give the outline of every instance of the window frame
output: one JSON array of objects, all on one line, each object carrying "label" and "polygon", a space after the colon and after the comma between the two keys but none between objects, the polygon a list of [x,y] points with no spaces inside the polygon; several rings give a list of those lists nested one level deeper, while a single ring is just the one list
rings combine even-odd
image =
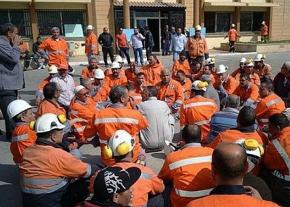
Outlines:
[{"label": "window frame", "polygon": [[[229,14],[230,16],[229,22],[230,22],[229,26],[227,27],[230,27],[230,25],[233,20],[233,12],[231,11],[205,11],[205,13],[214,13],[214,32],[207,32],[207,34],[223,34],[228,31],[218,32],[217,31],[218,24],[217,23],[218,18],[218,14]],[[206,27],[206,24],[205,25]]]}]

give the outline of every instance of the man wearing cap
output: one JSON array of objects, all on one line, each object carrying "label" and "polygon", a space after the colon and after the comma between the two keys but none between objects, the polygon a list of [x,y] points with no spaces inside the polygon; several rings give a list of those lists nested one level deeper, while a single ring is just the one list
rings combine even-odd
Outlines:
[{"label": "man wearing cap", "polygon": [[279,73],[276,75],[273,81],[274,88],[274,92],[279,96],[285,101],[287,100],[289,92],[290,92],[290,61],[286,61],[288,62],[284,62]]},{"label": "man wearing cap", "polygon": [[108,100],[108,95],[110,91],[110,89],[109,87],[105,85],[105,77],[104,73],[102,69],[96,69],[94,72],[94,88],[95,94],[93,98],[94,101],[98,103],[100,102],[104,102]]},{"label": "man wearing cap", "polygon": [[[50,207],[73,206],[77,203],[85,199],[88,195],[88,187],[89,183],[84,179],[91,176],[97,169],[96,167],[83,162],[62,149],[59,145],[62,143],[64,126],[61,119],[54,114],[47,113],[37,119],[34,127],[37,134],[37,139],[35,144],[24,151],[22,161],[19,166],[20,170],[20,175],[23,203],[23,207],[36,207],[40,206],[45,207]],[[78,178],[75,182],[70,183],[71,180]]]},{"label": "man wearing cap", "polygon": [[239,64],[239,68],[238,68],[231,73],[230,75],[236,79],[238,83],[239,80],[239,76],[240,74],[245,72],[245,64],[247,61],[248,60],[244,57],[243,56],[240,60]]},{"label": "man wearing cap", "polygon": [[173,62],[175,62],[178,58],[179,54],[184,50],[185,50],[187,42],[187,38],[186,37],[182,32],[181,28],[178,28],[176,32],[176,34],[172,35],[171,40],[171,49],[173,53]]},{"label": "man wearing cap", "polygon": [[134,198],[133,191],[133,185],[137,182],[141,175],[140,168],[132,167],[125,169],[118,167],[108,167],[103,169],[96,174],[95,177],[91,183],[91,188],[94,194],[91,200],[87,200],[80,204],[75,207],[124,207],[131,206]]},{"label": "man wearing cap", "polygon": [[73,97],[74,97],[74,93],[75,83],[72,77],[68,73],[68,65],[66,64],[62,64],[64,65],[60,65],[58,69],[58,74],[55,75],[50,81],[50,82],[54,82],[58,84],[60,88],[60,97],[58,98],[58,102],[67,110]]},{"label": "man wearing cap", "polygon": [[204,94],[207,89],[208,84],[205,82],[198,80],[197,80],[193,82],[191,92],[191,98],[187,100],[186,99],[181,107],[180,114],[180,124],[181,128],[187,125],[191,124],[195,124],[201,127],[201,140],[202,144],[206,139],[208,135],[211,117],[217,110],[218,112],[218,107],[215,102],[214,100],[210,99],[204,97]]},{"label": "man wearing cap", "polygon": [[50,82],[50,81],[58,72],[58,70],[56,66],[54,65],[50,65],[52,66],[49,66],[48,70],[49,76],[42,80],[39,84],[37,88],[36,95],[35,93],[36,99],[36,105],[37,107],[40,103],[42,99],[43,100],[44,96],[43,98],[43,89],[46,84]]},{"label": "man wearing cap", "polygon": [[194,36],[189,38],[187,44],[188,51],[189,53],[189,58],[192,60],[190,61],[195,61],[201,63],[202,65],[203,60],[208,58],[209,54],[208,48],[207,44],[206,39],[201,37],[201,25],[200,27],[199,25],[195,27],[195,34]]},{"label": "man wearing cap", "polygon": [[88,58],[88,61],[90,61],[90,59],[93,55],[94,56],[98,54],[98,52],[97,38],[93,31],[93,29],[94,29],[92,25],[88,25],[86,30],[87,32],[85,42],[85,52]]},{"label": "man wearing cap", "polygon": [[51,65],[55,65],[58,67],[60,67],[60,65],[67,65],[68,63],[67,59],[68,57],[68,47],[66,41],[62,38],[60,36],[60,31],[58,27],[53,27],[51,30],[52,36],[44,40],[40,46],[39,47],[39,52],[43,53],[41,54],[46,54],[44,58],[48,59],[48,64]]},{"label": "man wearing cap", "polygon": [[265,78],[272,78],[272,69],[270,65],[265,63],[264,61],[265,59],[265,55],[261,54],[257,54],[254,59],[254,71],[259,75],[260,79]]},{"label": "man wearing cap", "polygon": [[[93,118],[93,117],[97,110],[96,106],[96,102],[90,97],[89,96],[89,92],[84,86],[80,85],[74,89],[75,96],[72,100],[70,104],[69,111],[69,118],[71,119],[80,118],[85,120],[89,123]],[[83,131],[87,123],[83,122],[78,122],[80,123],[76,123],[73,125],[74,129],[74,134],[77,138],[81,139],[83,136]],[[81,140],[84,141],[86,140]]]},{"label": "man wearing cap", "polygon": [[123,59],[125,54],[127,61],[128,64],[132,63],[131,62],[129,52],[129,48],[130,48],[127,38],[126,34],[124,33],[123,32],[123,28],[121,28],[120,27],[118,35],[117,33],[115,37],[116,41],[116,45],[118,52],[119,50],[119,54]]},{"label": "man wearing cap", "polygon": [[113,62],[111,68],[112,73],[105,77],[105,85],[110,88],[113,88],[111,87],[121,85],[123,86],[127,84],[127,77],[123,74],[121,74],[122,67],[121,66],[118,62]]},{"label": "man wearing cap", "polygon": [[91,57],[89,61],[89,66],[84,68],[81,72],[80,83],[83,84],[83,80],[86,79],[93,79],[94,77],[94,70],[97,69],[98,69],[98,63],[96,58],[95,57]]},{"label": "man wearing cap", "polygon": [[235,28],[235,24],[232,24],[230,30],[229,30],[227,35],[224,37],[227,38],[228,36],[229,40],[229,52],[233,52],[234,54],[235,50],[235,43],[238,39],[239,36]]},{"label": "man wearing cap", "polygon": [[267,26],[265,21],[262,21],[260,31],[261,38],[261,42],[266,43],[268,40],[268,31],[269,33],[268,29],[268,26]]},{"label": "man wearing cap", "polygon": [[106,27],[103,28],[103,33],[100,34],[98,38],[98,42],[102,47],[103,57],[106,68],[108,66],[107,57],[109,53],[109,55],[112,63],[114,60],[113,42],[113,38],[112,36],[109,32],[108,28]]},{"label": "man wearing cap", "polygon": [[187,59],[186,58],[186,53],[187,52],[183,51],[179,54],[179,59],[175,61],[172,67],[172,78],[174,78],[176,80],[177,77],[176,76],[178,71],[182,70],[186,75],[187,77],[191,77],[191,70],[190,65]]},{"label": "man wearing cap", "polygon": [[[253,60],[249,60],[244,64],[246,64],[245,69],[245,73],[249,74],[251,82],[252,83],[258,86],[260,86],[260,80],[261,80],[259,76],[254,69],[254,65],[252,61]],[[240,74],[241,76],[241,73]]]},{"label": "man wearing cap", "polygon": [[228,67],[224,65],[219,65],[219,66],[216,73],[217,75],[217,80],[215,85],[217,90],[220,91],[224,91],[229,95],[233,94],[238,85],[237,81],[233,77],[228,74],[227,73]]}]

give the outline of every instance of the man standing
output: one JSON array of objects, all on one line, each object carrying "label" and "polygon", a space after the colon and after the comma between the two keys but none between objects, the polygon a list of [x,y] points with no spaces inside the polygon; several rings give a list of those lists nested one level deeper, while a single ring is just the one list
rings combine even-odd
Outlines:
[{"label": "man standing", "polygon": [[66,41],[62,38],[60,36],[60,31],[58,27],[54,27],[51,29],[52,35],[52,36],[44,40],[40,46],[39,47],[39,52],[42,52],[40,53],[45,54],[45,58],[48,60],[48,64],[51,65],[55,65],[59,67],[59,66],[64,64],[68,64],[67,57],[68,59],[68,47]]},{"label": "man standing", "polygon": [[265,21],[262,21],[261,26],[260,32],[261,36],[261,42],[266,43],[268,40],[268,26],[267,26]]},{"label": "man standing", "polygon": [[178,58],[180,53],[184,50],[187,43],[187,39],[185,35],[181,33],[183,32],[182,31],[181,28],[178,28],[175,35],[172,35],[171,41],[172,39],[171,47],[173,54],[173,61],[175,62]]},{"label": "man standing", "polygon": [[123,28],[121,28],[120,27],[119,32],[115,37],[116,41],[116,45],[118,52],[119,50],[119,54],[123,59],[125,54],[127,61],[128,65],[129,64],[131,63],[129,53],[129,45],[126,34],[124,33],[123,32]]},{"label": "man standing", "polygon": [[152,33],[150,32],[152,31],[150,31],[148,26],[146,26],[145,29],[145,44],[146,52],[147,60],[149,56],[152,52],[153,48],[155,45]]},{"label": "man standing", "polygon": [[88,61],[90,61],[91,57],[96,55],[98,54],[97,39],[96,35],[94,34],[93,29],[94,29],[92,25],[88,25],[87,28],[87,33],[85,43],[85,52],[88,58]]},{"label": "man standing", "polygon": [[171,37],[170,39],[171,35],[170,34],[168,25],[166,25],[162,35],[162,56],[168,55],[169,53],[170,45]]},{"label": "man standing", "polygon": [[235,24],[232,24],[230,30],[229,29],[228,33],[225,38],[227,38],[228,36],[229,40],[229,52],[233,52],[234,54],[235,50],[235,43],[237,40],[239,36],[235,28]]},{"label": "man standing", "polygon": [[131,37],[131,44],[133,48],[134,52],[135,62],[136,65],[138,65],[138,57],[139,55],[141,65],[143,66],[144,63],[143,58],[143,53],[142,51],[143,47],[143,43],[142,43],[145,38],[140,32],[139,34],[139,31],[136,27],[134,30],[134,33]]},{"label": "man standing", "polygon": [[18,32],[17,27],[9,23],[7,23],[1,26],[0,43],[0,108],[3,114],[5,120],[6,132],[6,138],[11,141],[12,127],[11,123],[7,114],[7,107],[12,101],[17,99],[18,91],[23,88],[24,84],[23,67],[22,69],[19,62],[21,53],[19,47],[19,46],[22,41],[20,36],[18,36]]},{"label": "man standing", "polygon": [[109,53],[109,55],[112,63],[114,60],[113,43],[113,38],[111,34],[109,32],[107,27],[104,27],[103,30],[103,34],[102,32],[98,38],[98,41],[99,43],[102,47],[103,56],[104,62],[106,67],[108,67],[107,57]]}]

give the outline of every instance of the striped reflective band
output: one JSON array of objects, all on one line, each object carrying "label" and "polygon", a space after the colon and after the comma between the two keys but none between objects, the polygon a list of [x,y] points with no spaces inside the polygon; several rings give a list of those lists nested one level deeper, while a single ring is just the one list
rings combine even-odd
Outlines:
[{"label": "striped reflective band", "polygon": [[[272,140],[272,143],[280,155],[288,169],[288,173],[290,173],[290,160],[288,155],[277,139],[273,139],[275,140]],[[278,177],[279,177],[286,180],[290,181],[290,176],[288,175],[280,175],[283,177],[277,176],[279,174],[275,173],[276,174],[272,173],[275,175]]]},{"label": "striped reflective band", "polygon": [[87,178],[91,175],[92,171],[91,166],[90,164],[87,164],[87,167],[86,174],[82,177]]},{"label": "striped reflective band", "polygon": [[207,124],[211,121],[209,120],[202,120],[204,121],[194,122],[194,124],[201,126],[199,125]]},{"label": "striped reflective band", "polygon": [[151,180],[152,176],[148,173],[146,173],[142,172],[140,178],[144,179]]},{"label": "striped reflective band", "polygon": [[115,123],[119,123],[132,124],[137,124],[140,122],[136,119],[132,118],[99,118],[101,119],[96,118],[94,123],[97,124]]},{"label": "striped reflective band", "polygon": [[269,119],[263,118],[264,119],[260,119],[258,120],[262,123],[269,123]]},{"label": "striped reflective band", "polygon": [[278,97],[278,98],[272,100],[266,103],[266,106],[269,107],[275,104],[279,103],[283,101],[282,99]]},{"label": "striped reflective band", "polygon": [[99,139],[100,143],[103,144],[108,144],[108,140]]},{"label": "striped reflective band", "polygon": [[[22,191],[26,193],[35,194],[45,194],[53,192],[61,188],[67,184],[68,182],[68,180],[63,178],[47,179],[31,178],[27,178],[23,177],[21,178],[22,186]],[[29,187],[29,186],[33,186],[34,187]]]},{"label": "striped reflective band", "polygon": [[192,103],[184,105],[185,110],[186,108],[190,108],[198,106],[215,106],[215,103],[211,102],[194,102],[196,103]]},{"label": "striped reflective band", "polygon": [[196,198],[206,196],[210,194],[210,192],[214,189],[212,188],[209,189],[197,191],[190,191],[175,189],[175,193],[181,197]]},{"label": "striped reflective band", "polygon": [[198,157],[185,159],[177,161],[173,163],[169,164],[169,169],[171,170],[184,166],[192,164],[195,164],[207,162],[211,162],[212,158],[212,156],[204,156],[202,157]]},{"label": "striped reflective band", "polygon": [[62,50],[56,50],[54,51],[47,51],[47,54],[50,54],[48,55],[53,54],[57,54],[66,53]]},{"label": "striped reflective band", "polygon": [[75,127],[74,131],[80,133],[82,133],[84,131],[85,127],[86,126],[83,126],[79,127]]},{"label": "striped reflective band", "polygon": [[137,100],[141,100],[143,98],[140,96],[130,96],[134,99]]},{"label": "striped reflective band", "polygon": [[28,134],[22,134],[24,135],[13,136],[11,140],[11,142],[15,142],[22,141],[28,139]]}]

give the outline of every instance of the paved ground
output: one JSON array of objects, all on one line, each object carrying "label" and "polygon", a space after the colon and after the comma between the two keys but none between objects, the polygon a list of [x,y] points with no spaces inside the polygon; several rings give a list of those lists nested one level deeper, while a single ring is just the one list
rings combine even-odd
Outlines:
[{"label": "paved ground", "polygon": [[[10,143],[6,142],[3,136],[0,139],[0,207],[21,207],[21,195],[19,187],[18,174],[18,169],[14,164],[9,149]],[[25,72],[26,86],[20,93],[21,98],[26,100],[33,104],[34,100],[35,89],[40,80],[47,76],[46,70],[40,70],[38,71],[29,71]],[[253,58],[256,53],[237,54],[220,53],[217,51],[212,51],[211,55],[215,56],[217,64],[224,64],[228,65],[231,71],[237,68],[240,57]],[[267,56],[267,62],[272,65],[273,73],[276,74],[280,69],[283,62],[290,59],[290,53],[269,53]],[[91,146],[84,146],[80,149],[83,153],[83,160],[93,163],[98,162],[99,156],[99,150],[94,148]],[[164,157],[163,152],[154,153],[148,154],[147,165],[153,168],[157,172],[159,171],[162,165]],[[80,72],[83,67],[78,64],[84,64],[87,58],[81,57],[71,59],[72,64],[76,70],[75,78],[78,82]],[[160,59],[165,67],[170,67],[172,63],[172,57],[168,56],[164,57],[160,56]],[[4,124],[3,120],[0,120],[0,129],[4,131]],[[176,128],[176,135],[179,131],[179,127],[177,123]]]}]

